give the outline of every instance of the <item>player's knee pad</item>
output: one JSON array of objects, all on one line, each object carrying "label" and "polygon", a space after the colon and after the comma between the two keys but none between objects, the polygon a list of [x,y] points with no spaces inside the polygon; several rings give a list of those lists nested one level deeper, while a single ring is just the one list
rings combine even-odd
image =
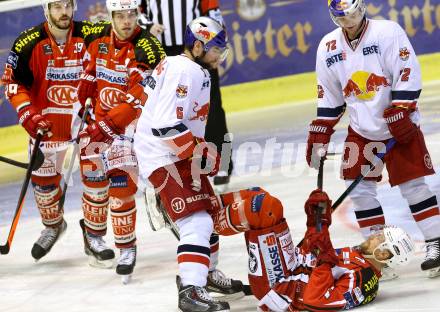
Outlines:
[{"label": "player's knee pad", "polygon": [[221,194],[220,197],[223,206],[227,206],[232,204],[232,203],[241,201],[253,196],[254,196],[260,193],[267,193],[265,190],[259,187],[254,187],[234,192],[232,192]]},{"label": "player's knee pad", "polygon": [[296,263],[295,248],[291,237],[289,228],[284,218],[279,224],[262,230],[250,230],[245,233],[245,237],[248,248],[249,261],[248,274],[249,281],[254,295],[259,299],[263,298],[276,283],[276,282],[289,275],[289,270],[293,269]]},{"label": "player's knee pad", "polygon": [[264,191],[254,193],[243,200],[239,200],[217,211],[213,215],[215,231],[222,235],[232,235],[241,232],[257,229],[263,229],[278,224],[283,217],[283,207],[280,201],[266,192]]},{"label": "player's knee pad", "polygon": [[39,176],[32,176],[32,182],[36,203],[41,215],[43,224],[46,226],[54,226],[60,223],[63,217],[62,212],[59,207],[59,201],[62,195],[62,191],[59,185],[61,178],[60,174],[53,176],[47,176],[43,177]]},{"label": "player's knee pad", "polygon": [[209,243],[211,235],[213,231],[213,221],[211,216],[205,211],[198,211],[184,218],[176,220],[176,224],[179,228],[180,242],[184,241],[184,243],[201,245],[209,247],[210,245]]},{"label": "player's knee pad", "polygon": [[120,198],[122,198],[136,195],[137,190],[137,186],[135,182],[129,175],[121,171],[117,174],[109,176],[110,181],[109,192],[110,196]]},{"label": "player's knee pad", "polygon": [[433,196],[433,194],[426,183],[424,177],[414,179],[405,183],[400,184],[399,187],[401,193],[403,197],[407,200],[410,205],[416,204],[425,200]]}]

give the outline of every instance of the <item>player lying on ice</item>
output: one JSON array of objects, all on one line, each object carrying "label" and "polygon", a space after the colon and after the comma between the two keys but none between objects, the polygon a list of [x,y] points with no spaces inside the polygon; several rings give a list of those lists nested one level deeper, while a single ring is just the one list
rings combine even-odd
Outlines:
[{"label": "player lying on ice", "polygon": [[[322,311],[332,311],[352,308],[369,303],[374,300],[377,294],[381,268],[385,265],[392,267],[408,264],[414,251],[414,245],[410,237],[401,228],[386,226],[373,232],[366,241],[357,246],[334,249],[330,239],[328,228],[331,224],[331,201],[326,193],[318,190],[312,192],[305,204],[305,211],[307,215],[307,229],[302,244],[294,246],[287,223],[283,217],[283,206],[279,200],[260,188],[255,188],[221,195],[210,214],[213,218],[215,232],[225,236],[244,231],[249,255],[249,280],[253,293],[259,301],[258,311],[294,311],[299,310]],[[318,232],[315,228],[316,213],[318,205],[326,207],[321,217],[322,230]]]}]

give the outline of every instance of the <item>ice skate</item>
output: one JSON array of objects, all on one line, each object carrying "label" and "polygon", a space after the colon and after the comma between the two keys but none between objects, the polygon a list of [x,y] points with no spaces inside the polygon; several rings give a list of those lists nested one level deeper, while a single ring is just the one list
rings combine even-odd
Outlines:
[{"label": "ice skate", "polygon": [[31,251],[32,257],[37,261],[46,255],[51,249],[60,237],[64,234],[67,227],[67,224],[63,219],[61,223],[58,227],[47,227],[41,232],[41,236],[38,239],[34,244]]},{"label": "ice skate", "polygon": [[242,298],[245,294],[243,290],[243,285],[241,281],[228,278],[219,270],[214,270],[209,272],[207,280],[206,290],[216,299],[227,301],[238,300],[236,299]]},{"label": "ice skate", "polygon": [[440,238],[434,238],[436,239],[427,240],[426,243],[426,255],[424,261],[421,265],[421,269],[428,272],[428,277],[432,278],[440,275]]},{"label": "ice skate", "polygon": [[186,286],[182,286],[180,280],[179,276],[177,276],[176,281],[179,295],[178,300],[178,308],[180,312],[229,312],[230,310],[229,304],[226,302],[218,301],[212,298],[209,294],[204,287],[200,287],[191,285]]},{"label": "ice skate", "polygon": [[382,275],[380,279],[381,282],[393,280],[399,277],[395,269],[388,267],[390,266],[385,266],[384,268],[383,266],[381,273]]},{"label": "ice skate", "polygon": [[110,248],[105,245],[105,242],[101,236],[94,235],[86,232],[84,221],[85,220],[81,219],[80,224],[82,230],[84,243],[84,249],[85,253],[89,256],[89,265],[93,267],[102,268],[111,268],[113,265],[113,260],[115,257],[114,251]]},{"label": "ice skate", "polygon": [[121,275],[121,280],[124,285],[128,284],[131,280],[132,273],[134,269],[136,262],[136,253],[137,255],[136,249],[137,251],[136,246],[132,246],[134,247],[120,249],[120,257],[119,257],[116,269],[117,274]]}]

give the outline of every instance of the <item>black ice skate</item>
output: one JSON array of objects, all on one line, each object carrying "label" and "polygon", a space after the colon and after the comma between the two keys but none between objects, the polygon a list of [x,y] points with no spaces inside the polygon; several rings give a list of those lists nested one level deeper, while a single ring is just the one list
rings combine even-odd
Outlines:
[{"label": "black ice skate", "polygon": [[111,268],[113,265],[113,260],[115,257],[114,251],[105,245],[105,242],[101,236],[94,235],[86,232],[84,221],[82,218],[79,222],[82,230],[84,243],[84,249],[85,253],[89,256],[89,265],[93,267],[104,268]]},{"label": "black ice skate", "polygon": [[426,240],[426,255],[424,261],[421,265],[421,269],[424,271],[428,271],[428,277],[432,278],[440,275],[440,238],[434,238],[436,239]]},{"label": "black ice skate", "polygon": [[116,269],[117,274],[121,275],[122,281],[123,284],[127,284],[129,283],[131,279],[131,275],[134,269],[136,262],[136,246],[132,246],[134,247],[120,249],[120,255]]},{"label": "black ice skate", "polygon": [[67,227],[67,224],[63,219],[61,223],[58,227],[47,227],[41,232],[41,236],[38,239],[34,244],[31,251],[32,257],[37,261],[46,255],[57,241],[64,233]]},{"label": "black ice skate", "polygon": [[179,276],[176,277],[176,282],[178,286],[179,297],[178,300],[178,307],[180,312],[229,312],[230,310],[229,304],[226,302],[217,301],[210,296],[204,287],[192,286],[194,285],[183,286],[181,285]]},{"label": "black ice skate", "polygon": [[238,300],[236,299],[242,298],[245,294],[243,290],[243,284],[241,281],[228,278],[219,270],[214,270],[209,272],[207,280],[206,290],[216,299],[227,301]]}]

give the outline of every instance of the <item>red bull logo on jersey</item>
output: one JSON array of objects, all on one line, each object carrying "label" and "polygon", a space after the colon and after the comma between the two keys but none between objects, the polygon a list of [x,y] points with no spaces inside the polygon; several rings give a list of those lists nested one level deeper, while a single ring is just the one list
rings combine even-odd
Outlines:
[{"label": "red bull logo on jersey", "polygon": [[399,56],[402,61],[407,61],[409,58],[410,54],[409,50],[405,47],[404,48],[400,48],[399,51]]},{"label": "red bull logo on jersey", "polygon": [[210,103],[209,102],[205,104],[200,106],[197,102],[195,102],[195,106],[193,108],[193,112],[196,114],[190,118],[189,120],[193,121],[195,120],[206,121],[208,116],[209,111],[209,107]]},{"label": "red bull logo on jersey", "polygon": [[78,101],[77,94],[77,90],[76,88],[72,86],[65,85],[63,86],[54,86],[50,87],[47,91],[47,96],[48,100],[60,106],[71,106]]},{"label": "red bull logo on jersey", "polygon": [[363,71],[358,71],[353,73],[343,90],[344,97],[346,98],[352,96],[364,101],[372,100],[380,89],[391,86],[386,77],[378,75],[374,73],[370,73]]},{"label": "red bull logo on jersey", "polygon": [[105,87],[107,88],[102,89],[99,96],[100,97],[101,107],[106,110],[109,110],[123,102],[125,98],[125,93],[122,91],[118,89],[110,87]]}]

